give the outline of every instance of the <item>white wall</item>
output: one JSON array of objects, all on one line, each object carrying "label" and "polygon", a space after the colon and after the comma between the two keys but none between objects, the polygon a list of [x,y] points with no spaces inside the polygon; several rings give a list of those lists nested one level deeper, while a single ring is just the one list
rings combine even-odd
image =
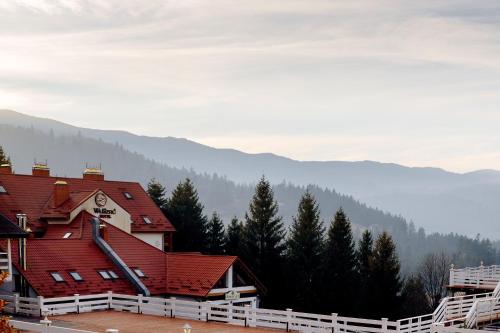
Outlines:
[{"label": "white wall", "polygon": [[162,233],[133,233],[134,236],[155,247],[163,251],[164,241],[164,234]]}]

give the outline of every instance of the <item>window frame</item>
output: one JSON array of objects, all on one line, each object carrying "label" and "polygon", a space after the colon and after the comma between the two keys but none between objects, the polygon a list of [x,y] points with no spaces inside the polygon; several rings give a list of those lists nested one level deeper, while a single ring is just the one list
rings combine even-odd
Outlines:
[{"label": "window frame", "polygon": [[134,200],[134,196],[131,193],[127,191],[124,191],[122,192],[124,196],[127,200]]},{"label": "window frame", "polygon": [[107,270],[98,270],[98,274],[105,280],[112,280],[112,278],[109,274]]},{"label": "window frame", "polygon": [[65,239],[70,239],[71,235],[72,237],[73,232],[66,232],[63,236],[62,238]]},{"label": "window frame", "polygon": [[6,188],[4,188],[6,187],[0,184],[0,194],[8,194],[8,192]]},{"label": "window frame", "polygon": [[54,281],[58,283],[62,282],[66,282],[66,281],[62,275],[61,273],[57,272],[49,272]]},{"label": "window frame", "polygon": [[[80,282],[84,281],[83,277],[76,271],[70,271],[69,274],[73,279],[73,280],[77,282]],[[74,276],[76,275],[77,277]]]},{"label": "window frame", "polygon": [[134,273],[138,276],[137,277],[141,278],[145,278],[147,277],[145,273],[139,268],[135,268],[133,269]]},{"label": "window frame", "polygon": [[141,217],[143,221],[146,225],[150,225],[153,224],[152,220],[148,217],[150,216],[144,215],[142,216]]},{"label": "window frame", "polygon": [[119,279],[119,276],[112,270],[107,270],[108,275],[110,276],[112,280]]}]

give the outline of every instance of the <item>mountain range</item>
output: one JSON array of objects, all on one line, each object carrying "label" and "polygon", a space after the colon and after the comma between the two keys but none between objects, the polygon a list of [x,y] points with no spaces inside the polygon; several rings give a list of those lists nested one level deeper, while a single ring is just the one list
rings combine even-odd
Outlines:
[{"label": "mountain range", "polygon": [[[80,136],[119,146],[123,149],[138,154],[161,165],[173,168],[191,170],[199,174],[218,175],[232,181],[236,184],[254,184],[263,174],[275,184],[289,183],[299,186],[313,185],[348,195],[365,204],[396,215],[400,215],[431,232],[454,232],[474,237],[478,234],[500,240],[500,230],[495,228],[500,214],[500,205],[496,202],[500,196],[500,172],[492,170],[481,170],[464,174],[450,172],[437,168],[415,168],[389,163],[382,163],[371,161],[348,162],[340,161],[299,161],[269,153],[259,154],[250,154],[232,149],[219,149],[200,144],[183,138],[142,136],[123,131],[91,129],[78,127],[53,120],[29,116],[9,110],[0,110],[0,124],[26,128],[33,128],[50,135]],[[49,157],[49,152],[34,151],[29,158],[42,160]],[[93,163],[103,162],[89,156],[87,161]]]}]

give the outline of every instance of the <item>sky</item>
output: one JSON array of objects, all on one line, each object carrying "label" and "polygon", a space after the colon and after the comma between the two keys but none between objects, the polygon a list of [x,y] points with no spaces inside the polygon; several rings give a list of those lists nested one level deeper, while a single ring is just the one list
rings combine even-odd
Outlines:
[{"label": "sky", "polygon": [[0,0],[0,107],[92,128],[121,129],[144,135],[185,137],[211,146],[234,148],[253,153],[271,152],[302,160],[373,160],[415,166],[435,166],[459,172],[481,169],[500,169],[500,2],[496,0],[393,0],[239,0],[154,0],[142,1]]}]

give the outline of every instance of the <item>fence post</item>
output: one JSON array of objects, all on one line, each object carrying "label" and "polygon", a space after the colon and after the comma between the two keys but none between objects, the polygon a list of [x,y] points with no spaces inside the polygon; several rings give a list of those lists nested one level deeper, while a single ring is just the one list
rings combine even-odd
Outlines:
[{"label": "fence post", "polygon": [[245,327],[249,327],[250,313],[250,306],[249,304],[245,304],[244,308],[245,318]]},{"label": "fence post", "polygon": [[331,314],[332,318],[332,333],[335,333],[337,330],[337,325],[338,315],[337,313],[333,313]]},{"label": "fence post", "polygon": [[286,331],[289,332],[291,327],[292,313],[293,310],[291,308],[287,308],[286,311],[286,316],[287,320],[286,327]]},{"label": "fence post", "polygon": [[142,313],[142,306],[143,300],[143,296],[142,294],[138,294],[137,304],[138,303],[137,309],[137,313],[140,314]]},{"label": "fence post", "polygon": [[252,307],[251,309],[252,317],[251,325],[249,326],[253,327],[257,327],[257,308]]},{"label": "fence post", "polygon": [[19,311],[19,295],[18,293],[14,293],[14,312],[16,315]]},{"label": "fence post", "polygon": [[173,297],[171,299],[171,318],[175,318],[176,314],[175,311],[176,313],[176,299],[177,298]]},{"label": "fence post", "polygon": [[109,310],[113,308],[112,299],[113,295],[112,297],[112,291],[108,291],[108,308]]},{"label": "fence post", "polygon": [[387,332],[387,328],[388,324],[387,321],[388,323],[388,318],[383,318],[381,319],[382,321],[382,332]]},{"label": "fence post", "polygon": [[43,296],[39,296],[37,297],[38,301],[39,312],[40,316],[42,316],[42,312],[44,301],[44,300]]},{"label": "fence post", "polygon": [[455,277],[454,264],[451,264],[450,271],[450,275],[449,279],[450,279],[449,283],[451,286],[455,285]]},{"label": "fence post", "polygon": [[80,311],[80,307],[79,302],[80,302],[79,297],[81,295],[77,294],[74,294],[75,302],[76,310],[79,315]]},{"label": "fence post", "polygon": [[206,308],[206,304],[205,302],[201,302],[200,305],[199,310],[200,308],[199,316],[199,320],[202,321],[208,321],[206,317],[206,312],[207,314]]},{"label": "fence post", "polygon": [[40,333],[50,333],[50,329],[49,327],[51,326],[52,322],[45,317],[44,319],[40,321],[40,324],[42,324],[42,332]]}]

